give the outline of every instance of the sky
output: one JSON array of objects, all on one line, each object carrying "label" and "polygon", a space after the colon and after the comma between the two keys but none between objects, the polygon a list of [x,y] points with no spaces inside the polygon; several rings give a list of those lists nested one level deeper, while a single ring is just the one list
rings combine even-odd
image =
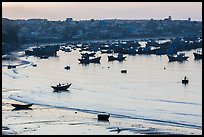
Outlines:
[{"label": "sky", "polygon": [[64,20],[67,18],[73,18],[73,20],[77,20],[104,19],[129,19],[133,20],[142,19],[154,19],[158,20],[166,18],[171,15],[172,20],[185,20],[189,18],[194,21],[202,21],[202,2],[2,2],[2,17],[12,19],[30,19],[35,18],[42,19],[46,19],[55,21],[60,20]]}]

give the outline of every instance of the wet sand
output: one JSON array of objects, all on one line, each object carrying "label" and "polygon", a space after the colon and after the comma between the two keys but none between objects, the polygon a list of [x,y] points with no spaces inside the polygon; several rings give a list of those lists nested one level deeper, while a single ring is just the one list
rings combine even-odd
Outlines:
[{"label": "wet sand", "polygon": [[103,121],[97,121],[97,114],[91,114],[72,110],[68,110],[55,108],[50,108],[39,106],[34,104],[31,109],[25,110],[14,110],[10,103],[18,103],[3,99],[2,102],[2,134],[11,135],[71,135],[129,135],[151,135],[149,134],[157,135],[189,135],[193,134],[200,135],[202,134],[202,130],[184,128],[180,127],[175,127],[163,125],[157,125],[149,123],[144,123],[144,121],[132,119],[110,117],[109,122]]}]

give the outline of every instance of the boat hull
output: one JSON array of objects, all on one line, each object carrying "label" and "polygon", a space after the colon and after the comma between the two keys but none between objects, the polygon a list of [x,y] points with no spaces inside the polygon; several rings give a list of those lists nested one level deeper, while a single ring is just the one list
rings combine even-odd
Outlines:
[{"label": "boat hull", "polygon": [[58,91],[61,90],[66,90],[71,86],[71,82],[70,84],[63,86],[51,86],[53,89]]},{"label": "boat hull", "polygon": [[108,61],[112,61],[116,60],[121,61],[125,60],[126,56],[122,57],[120,57],[108,56]]},{"label": "boat hull", "polygon": [[182,80],[182,84],[188,84],[189,81],[187,80]]},{"label": "boat hull", "polygon": [[80,63],[84,64],[95,63],[100,63],[100,61],[101,57],[99,57],[95,58],[86,60],[88,59],[77,59],[81,62]]},{"label": "boat hull", "polygon": [[192,54],[194,54],[194,58],[195,60],[200,59],[202,59],[202,54],[194,53]]},{"label": "boat hull", "polygon": [[18,104],[10,104],[14,107],[20,109],[26,109],[32,106],[34,104],[30,103],[32,104],[24,104],[26,105]]},{"label": "boat hull", "polygon": [[110,114],[98,114],[97,116],[98,120],[103,121],[109,121]]},{"label": "boat hull", "polygon": [[169,62],[176,61],[186,61],[189,57],[188,56],[182,57],[176,57],[167,55],[169,60]]}]

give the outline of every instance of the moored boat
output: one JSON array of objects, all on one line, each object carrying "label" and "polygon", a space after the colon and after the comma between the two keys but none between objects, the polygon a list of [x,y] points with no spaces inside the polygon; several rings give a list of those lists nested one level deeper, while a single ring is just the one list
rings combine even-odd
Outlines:
[{"label": "moored boat", "polygon": [[96,63],[100,63],[101,55],[100,57],[92,58],[83,58],[77,60],[81,61],[79,62],[83,64]]},{"label": "moored boat", "polygon": [[16,66],[14,65],[8,65],[7,69],[8,68],[9,69],[16,68]]},{"label": "moored boat", "polygon": [[125,69],[121,70],[121,73],[127,73],[127,71],[128,70]]},{"label": "moored boat", "polygon": [[61,90],[66,90],[70,87],[72,83],[68,84],[68,82],[65,86],[65,84],[60,84],[59,82],[59,84],[55,86],[51,86],[53,89],[58,91]]},{"label": "moored boat", "polygon": [[195,60],[200,59],[202,59],[202,55],[201,51],[196,51],[198,52],[193,52],[194,56],[194,58]]},{"label": "moored boat", "polygon": [[108,56],[108,61],[112,61],[117,60],[117,57],[114,57],[113,55],[109,55],[111,56]]},{"label": "moored boat", "polygon": [[185,53],[180,53],[175,56],[171,55],[167,55],[169,60],[169,62],[174,61],[181,61],[179,62],[184,61],[186,61],[189,57],[190,56],[185,56]]},{"label": "moored boat", "polygon": [[105,121],[109,121],[110,114],[104,113],[99,113],[97,116],[98,120]]},{"label": "moored boat", "polygon": [[60,47],[56,45],[52,46],[46,45],[48,46],[33,47],[35,48],[30,49],[26,49],[25,51],[25,55],[29,55],[27,56],[31,55],[39,57],[42,56],[56,56],[57,55],[57,51],[59,51]]},{"label": "moored boat", "polygon": [[92,53],[85,52],[87,53],[81,53],[82,56],[86,56],[93,57],[95,56],[96,52],[90,52]]},{"label": "moored boat", "polygon": [[186,75],[182,81],[182,84],[186,84],[184,85],[188,84],[189,81],[186,77]]},{"label": "moored boat", "polygon": [[70,68],[70,66],[66,66],[65,69],[69,70]]},{"label": "moored boat", "polygon": [[115,57],[112,55],[108,56],[108,61],[112,61],[116,60],[121,61],[126,60],[124,59],[128,56],[122,56],[124,55],[119,53],[117,57]]}]

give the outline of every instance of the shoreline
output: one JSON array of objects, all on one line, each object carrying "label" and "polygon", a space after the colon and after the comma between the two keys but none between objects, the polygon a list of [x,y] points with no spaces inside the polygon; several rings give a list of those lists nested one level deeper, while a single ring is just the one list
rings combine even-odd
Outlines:
[{"label": "shoreline", "polygon": [[154,124],[150,123],[146,123],[142,120],[122,118],[110,117],[108,122],[101,121],[97,120],[97,115],[83,112],[74,110],[70,110],[58,108],[52,108],[39,106],[34,104],[29,110],[22,110],[14,111],[12,105],[10,104],[15,102],[11,100],[2,99],[2,134],[11,135],[53,135],[51,134],[60,135],[71,135],[118,135],[116,134],[123,135],[193,135],[191,134],[202,135],[202,130],[171,126]]}]

